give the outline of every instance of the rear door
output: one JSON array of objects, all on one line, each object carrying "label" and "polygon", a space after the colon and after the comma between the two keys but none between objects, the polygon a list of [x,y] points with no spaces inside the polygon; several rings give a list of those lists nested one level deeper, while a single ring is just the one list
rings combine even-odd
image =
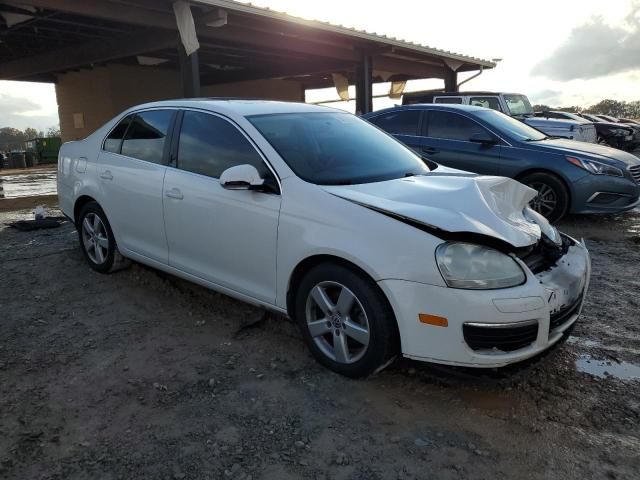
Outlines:
[{"label": "rear door", "polygon": [[422,126],[421,149],[422,153],[438,163],[454,168],[482,174],[501,175],[501,163],[500,159],[501,145],[487,145],[471,142],[470,139],[474,134],[483,133],[492,135],[486,128],[468,117],[456,112],[429,110],[423,119]]},{"label": "rear door", "polygon": [[120,247],[159,262],[167,264],[168,254],[164,226],[162,202],[162,188],[166,169],[165,165],[170,145],[166,138],[172,127],[176,111],[171,109],[154,109],[136,113],[129,116],[116,126],[105,140],[97,166],[101,192],[101,205],[106,213]]},{"label": "rear door", "polygon": [[277,185],[275,176],[256,147],[237,126],[225,118],[212,113],[187,110],[182,115],[179,137],[173,151],[177,156],[176,168],[168,168],[164,184],[164,216],[169,249],[169,264],[177,269],[235,291],[274,304],[276,295],[276,262],[277,230],[281,199],[280,194],[246,190],[227,190],[220,185],[219,178],[222,172],[232,166],[246,164],[255,166],[263,178],[272,177]]}]

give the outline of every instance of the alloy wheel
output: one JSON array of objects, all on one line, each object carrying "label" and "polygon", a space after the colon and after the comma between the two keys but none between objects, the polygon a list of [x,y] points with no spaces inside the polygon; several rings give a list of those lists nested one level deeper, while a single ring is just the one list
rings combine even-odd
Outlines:
[{"label": "alloy wheel", "polygon": [[99,265],[105,262],[107,258],[109,249],[109,243],[107,231],[103,222],[97,214],[91,212],[86,215],[82,223],[82,236],[84,247],[88,256],[92,262]]},{"label": "alloy wheel", "polygon": [[363,306],[354,293],[345,286],[337,282],[323,281],[314,286],[309,292],[306,302],[306,325],[313,340],[322,353],[335,362],[347,364],[354,363],[361,359],[366,352],[370,339],[370,325]]},{"label": "alloy wheel", "polygon": [[556,193],[551,186],[543,183],[533,183],[528,185],[539,193],[537,195],[530,203],[532,209],[546,217],[548,217],[556,210],[558,201]]}]

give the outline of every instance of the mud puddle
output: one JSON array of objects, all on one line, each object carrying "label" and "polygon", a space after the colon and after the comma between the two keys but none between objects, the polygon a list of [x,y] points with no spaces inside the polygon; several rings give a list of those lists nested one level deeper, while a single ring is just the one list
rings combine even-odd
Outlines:
[{"label": "mud puddle", "polygon": [[640,366],[632,363],[623,361],[619,362],[595,358],[589,355],[581,355],[576,361],[576,366],[579,371],[600,378],[614,377],[620,380],[636,380],[640,379]]},{"label": "mud puddle", "polygon": [[44,195],[53,195],[57,193],[56,178],[56,170],[53,169],[40,172],[33,172],[5,175],[0,177],[0,184],[3,188],[5,198],[11,198],[37,196]]}]

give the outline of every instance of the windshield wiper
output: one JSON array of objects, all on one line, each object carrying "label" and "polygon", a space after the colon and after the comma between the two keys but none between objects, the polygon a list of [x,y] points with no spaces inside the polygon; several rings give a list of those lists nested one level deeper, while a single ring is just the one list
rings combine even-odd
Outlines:
[{"label": "windshield wiper", "polygon": [[325,183],[321,183],[321,184],[333,186],[352,185],[353,185],[353,181],[349,180],[338,180],[334,181],[330,181]]}]

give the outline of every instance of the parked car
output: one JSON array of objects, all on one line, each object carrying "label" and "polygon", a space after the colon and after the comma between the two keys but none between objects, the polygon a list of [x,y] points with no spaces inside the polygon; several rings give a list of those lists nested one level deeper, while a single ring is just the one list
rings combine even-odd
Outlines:
[{"label": "parked car", "polygon": [[632,126],[638,125],[639,126],[640,126],[640,122],[639,122],[636,120],[625,118],[621,118],[617,120],[619,121],[619,122],[624,124],[628,124]]},{"label": "parked car", "polygon": [[527,205],[536,192],[512,179],[461,173],[441,166],[433,173],[414,152],[367,122],[348,113],[313,105],[258,101],[180,100],[152,103],[128,109],[82,141],[66,143],[61,147],[58,174],[59,205],[76,224],[83,254],[93,270],[106,273],[126,265],[132,259],[297,320],[308,347],[322,364],[347,376],[363,376],[380,369],[397,353],[418,360],[474,367],[498,367],[531,357],[556,344],[576,320],[581,310],[590,277],[589,254],[582,243],[560,233]]},{"label": "parked car", "polygon": [[553,222],[561,218],[568,212],[583,213],[618,212],[631,209],[640,204],[640,159],[620,150],[589,143],[549,138],[539,131],[497,111],[485,108],[461,105],[428,105],[424,104],[392,108],[368,114],[364,117],[382,129],[390,133],[416,151],[443,165],[482,174],[507,176],[516,179],[538,191],[538,196],[533,200],[532,207]]},{"label": "parked car", "polygon": [[634,133],[632,141],[627,145],[625,147],[626,150],[631,151],[635,150],[640,144],[640,125],[635,122],[624,121],[621,119],[607,115],[594,115],[599,118],[605,122],[614,123],[626,127],[630,127]]},{"label": "parked car", "polygon": [[493,109],[513,117],[543,132],[548,136],[571,139],[586,142],[595,143],[597,137],[595,127],[589,122],[584,120],[540,118],[535,117],[533,109],[527,97],[523,94],[488,92],[451,92],[445,93],[423,92],[416,92],[403,95],[403,105],[407,105],[419,103],[456,104],[478,106]]},{"label": "parked car", "polygon": [[597,143],[604,144],[623,150],[629,150],[633,148],[633,145],[635,132],[632,127],[616,122],[608,122],[594,115],[583,113],[578,113],[579,116],[593,122],[598,134],[598,138]]}]

